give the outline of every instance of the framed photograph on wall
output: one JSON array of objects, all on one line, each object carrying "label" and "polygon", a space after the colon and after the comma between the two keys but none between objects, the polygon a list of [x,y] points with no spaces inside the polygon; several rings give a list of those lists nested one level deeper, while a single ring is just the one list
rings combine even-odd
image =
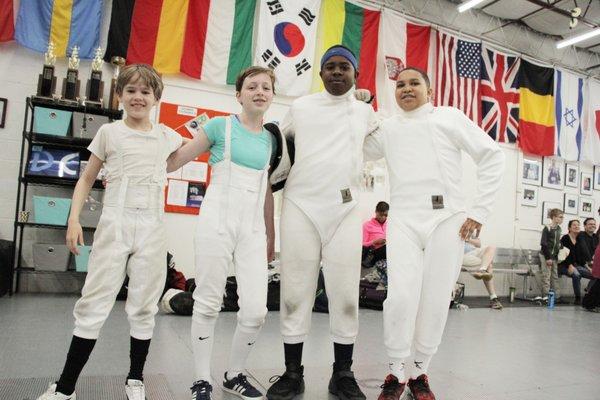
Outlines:
[{"label": "framed photograph on wall", "polygon": [[593,186],[594,190],[600,190],[600,166],[595,165],[593,170],[594,172],[594,177]]},{"label": "framed photograph on wall", "polygon": [[563,210],[565,214],[577,215],[579,211],[579,196],[575,194],[564,193],[564,206]]},{"label": "framed photograph on wall", "polygon": [[582,217],[593,217],[594,215],[594,200],[593,198],[585,197],[580,197],[580,203],[579,216]]},{"label": "framed photograph on wall", "polygon": [[564,161],[560,159],[552,157],[543,157],[543,167],[542,186],[554,189],[562,189],[564,185],[564,178],[563,174],[565,170],[564,165]]},{"label": "framed photograph on wall", "polygon": [[521,203],[523,206],[536,207],[538,206],[538,198],[539,188],[535,186],[530,186],[524,185],[522,194]]},{"label": "framed photograph on wall", "polygon": [[592,195],[593,190],[592,185],[592,175],[593,174],[581,172],[580,189],[580,194],[587,195]]},{"label": "framed photograph on wall", "polygon": [[0,98],[0,128],[4,128],[5,126],[6,117],[7,105],[8,100],[5,98]]},{"label": "framed photograph on wall", "polygon": [[522,180],[523,184],[527,184],[540,186],[541,184],[542,172],[541,163],[539,160],[523,159]]},{"label": "framed photograph on wall", "polygon": [[580,186],[579,185],[579,168],[577,164],[571,163],[566,163],[565,166],[565,186],[576,187]]},{"label": "framed photograph on wall", "polygon": [[554,209],[555,208],[562,210],[562,207],[560,203],[556,202],[543,201],[542,212],[542,217],[541,221],[542,225],[549,224],[550,222],[550,218],[549,214],[550,210]]}]

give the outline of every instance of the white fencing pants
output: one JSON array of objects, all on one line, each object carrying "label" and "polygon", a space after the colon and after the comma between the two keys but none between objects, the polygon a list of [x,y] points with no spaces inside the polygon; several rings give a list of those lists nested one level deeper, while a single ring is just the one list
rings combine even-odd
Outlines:
[{"label": "white fencing pants", "polygon": [[[117,295],[120,290],[126,275],[129,275],[128,295],[125,308],[130,324],[130,333],[132,337],[142,340],[151,339],[155,322],[154,317],[158,310],[157,304],[164,288],[166,277],[166,232],[163,221],[159,217],[159,209],[146,209],[126,208],[121,212],[115,206],[105,206],[94,236],[93,248],[90,254],[87,274],[81,297],[77,302],[74,309],[75,323],[74,335],[88,339],[97,339],[100,331],[114,304]],[[119,224],[121,228],[122,242],[116,242],[116,228]]]},{"label": "white fencing pants", "polygon": [[281,218],[281,329],[284,342],[290,344],[304,342],[311,326],[311,314],[314,303],[321,259],[323,263],[323,271],[329,307],[330,325],[330,332],[333,342],[343,344],[353,344],[358,333],[358,305],[361,264],[362,238],[360,214],[357,206],[343,219],[329,243],[323,244],[315,226],[302,210],[289,200],[284,199]]},{"label": "white fencing pants", "polygon": [[390,358],[401,359],[408,357],[412,347],[418,352],[428,355],[434,355],[440,343],[447,318],[452,290],[460,272],[464,244],[459,235],[460,228],[465,221],[464,212],[450,216],[440,222],[430,219],[423,219],[421,214],[411,215],[400,214],[388,219],[387,236],[388,294],[383,306],[384,320],[384,342]]},{"label": "white fencing pants", "polygon": [[[215,185],[207,191],[198,221],[195,240],[196,288],[193,293],[194,301],[193,319],[216,318],[221,309],[225,287],[230,265],[234,266],[237,285],[239,311],[237,315],[239,325],[253,328],[262,326],[267,312],[266,304],[268,281],[268,270],[265,227],[261,219],[262,229],[255,230],[255,215],[258,193],[253,193],[241,188],[229,187],[229,198],[227,216],[226,220],[218,221],[223,214],[219,209],[223,200],[220,189]],[[223,233],[218,232],[219,223],[225,224]]]}]

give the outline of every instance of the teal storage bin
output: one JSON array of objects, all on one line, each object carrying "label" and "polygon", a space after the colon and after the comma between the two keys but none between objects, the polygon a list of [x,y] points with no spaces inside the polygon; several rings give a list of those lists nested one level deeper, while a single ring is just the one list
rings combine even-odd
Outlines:
[{"label": "teal storage bin", "polygon": [[88,268],[88,263],[91,250],[93,246],[78,246],[79,251],[80,255],[75,255],[75,266],[77,272],[87,272]]},{"label": "teal storage bin", "polygon": [[73,112],[42,107],[34,107],[33,129],[33,133],[46,134],[58,136],[68,136],[69,128],[71,121],[72,113]]},{"label": "teal storage bin", "polygon": [[34,214],[34,219],[35,223],[66,226],[70,210],[71,203],[71,199],[64,198],[33,196]]}]

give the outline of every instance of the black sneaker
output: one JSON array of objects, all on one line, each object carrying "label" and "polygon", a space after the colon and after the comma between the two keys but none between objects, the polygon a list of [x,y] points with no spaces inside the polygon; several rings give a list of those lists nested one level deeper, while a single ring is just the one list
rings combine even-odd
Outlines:
[{"label": "black sneaker", "polygon": [[223,383],[223,390],[226,392],[231,393],[245,400],[263,399],[262,393],[261,393],[253,386],[247,381],[247,377],[241,373],[229,380],[225,372]]},{"label": "black sneaker", "polygon": [[286,366],[286,370],[284,374],[280,376],[273,376],[268,382],[273,383],[267,392],[266,396],[268,400],[292,400],[296,396],[304,392],[305,386],[303,376],[303,366],[291,363],[287,363]]},{"label": "black sneaker", "polygon": [[573,304],[574,305],[581,305],[581,297],[575,297]]},{"label": "black sneaker", "polygon": [[353,373],[350,368],[352,364],[352,361],[339,365],[334,364],[334,371],[330,380],[328,388],[329,392],[342,400],[366,400],[366,397],[359,387]]},{"label": "black sneaker", "polygon": [[191,388],[192,394],[192,400],[211,400],[212,387],[209,382],[204,380],[201,380],[194,382]]}]

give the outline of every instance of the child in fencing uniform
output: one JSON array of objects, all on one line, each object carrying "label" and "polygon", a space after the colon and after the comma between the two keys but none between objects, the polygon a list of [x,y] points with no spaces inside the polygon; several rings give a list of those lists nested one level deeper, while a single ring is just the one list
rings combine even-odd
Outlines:
[{"label": "child in fencing uniform", "polygon": [[[415,400],[434,400],[435,396],[429,387],[427,373],[428,366],[440,343],[447,317],[452,288],[460,272],[464,240],[480,230],[492,207],[495,195],[499,188],[504,167],[504,156],[498,145],[460,111],[450,107],[434,107],[428,102],[432,92],[427,75],[419,69],[407,68],[399,73],[395,95],[401,110],[399,114],[382,122],[378,131],[365,140],[365,155],[369,160],[385,157],[390,177],[391,193],[387,237],[388,277],[388,294],[384,306],[384,341],[389,358],[390,374],[386,377],[379,400],[398,400],[407,386]],[[477,165],[477,193],[470,211],[466,212],[461,187],[462,170],[461,151],[467,152]]]},{"label": "child in fencing uniform", "polygon": [[145,400],[145,392],[142,373],[154,328],[154,317],[158,309],[157,304],[163,289],[165,278],[166,231],[163,220],[163,189],[166,182],[166,160],[171,153],[181,146],[182,137],[169,128],[151,123],[149,116],[151,110],[161,97],[163,84],[155,70],[148,65],[134,64],[123,69],[117,80],[116,91],[126,113],[125,119],[103,125],[88,148],[91,153],[89,162],[74,191],[67,232],[67,245],[74,254],[78,254],[77,244],[83,245],[83,235],[79,217],[83,204],[103,164],[107,174],[103,212],[95,233],[87,274],[81,297],[74,307],[75,329],[63,371],[58,382],[51,384],[48,390],[37,400],[76,400],[75,384],[97,340],[100,330],[112,308],[125,276],[129,275],[129,293],[125,308],[130,324],[131,346],[130,354],[131,364],[125,387],[128,400]]},{"label": "child in fencing uniform", "polygon": [[192,387],[192,399],[197,400],[211,400],[212,384],[210,367],[215,325],[221,307],[229,266],[233,264],[238,285],[239,303],[238,322],[233,338],[228,368],[223,380],[223,390],[245,399],[262,398],[262,394],[249,382],[244,374],[245,362],[264,322],[267,311],[268,260],[272,259],[274,234],[273,215],[273,199],[267,179],[271,153],[275,151],[271,134],[263,126],[263,117],[273,100],[275,76],[271,69],[251,66],[239,75],[236,82],[236,97],[242,108],[241,114],[214,118],[207,122],[193,140],[174,153],[169,161],[168,171],[174,170],[209,149],[212,169],[211,181],[202,204],[195,237],[196,284],[191,335],[195,364],[195,381]]},{"label": "child in fencing uniform", "polygon": [[325,87],[324,91],[296,99],[281,124],[282,134],[294,138],[295,155],[293,164],[285,186],[281,217],[281,327],[284,344],[286,372],[268,389],[267,398],[271,400],[290,400],[304,391],[303,367],[301,362],[303,345],[310,329],[310,322],[321,259],[329,303],[330,334],[334,347],[334,366],[328,389],[331,393],[344,399],[359,400],[365,398],[358,385],[352,371],[353,345],[358,332],[358,299],[361,264],[361,214],[356,206],[360,179],[362,175],[362,149],[365,136],[376,127],[377,119],[371,106],[360,100],[354,85],[357,75],[357,60],[349,49],[338,45],[327,50],[322,58],[320,75]]}]

